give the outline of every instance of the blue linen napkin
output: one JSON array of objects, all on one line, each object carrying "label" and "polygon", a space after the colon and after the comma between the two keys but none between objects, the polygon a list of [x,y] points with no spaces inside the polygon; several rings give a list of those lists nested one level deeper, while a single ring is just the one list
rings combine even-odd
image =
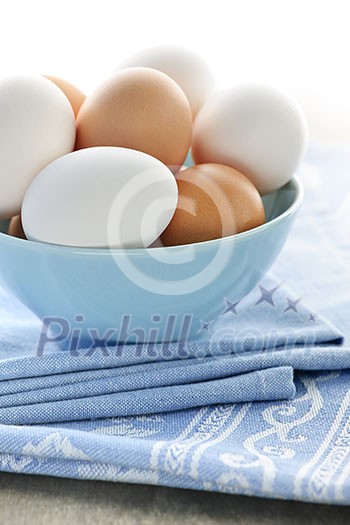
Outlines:
[{"label": "blue linen napkin", "polygon": [[[350,274],[350,238],[349,234],[350,200],[346,191],[349,186],[350,150],[335,150],[315,147],[310,150],[300,173],[306,186],[306,200],[289,242],[274,268],[279,284],[284,281],[295,291],[294,301],[301,297],[313,305],[311,325],[324,317],[331,319],[345,334],[345,347],[312,346],[298,345],[292,349],[272,343],[272,336],[259,342],[253,354],[233,352],[233,356],[222,356],[203,358],[219,362],[224,359],[239,364],[231,378],[242,378],[265,362],[264,370],[290,368],[306,370],[295,374],[296,396],[288,401],[231,403],[155,414],[64,422],[34,426],[0,425],[0,469],[5,471],[55,475],[86,479],[150,483],[180,487],[343,504],[350,504],[350,371],[336,369],[348,367],[350,326],[348,285]],[[60,354],[44,355],[42,361],[33,356],[33,321],[14,300],[10,313],[2,312],[1,382],[3,394],[18,393],[23,381],[23,391],[35,392],[36,388],[53,388],[61,384],[72,385],[73,375],[80,374],[80,384],[95,380],[98,374],[113,373],[117,365],[107,359],[109,370],[97,370],[80,355],[72,368],[69,357]],[[27,373],[24,368],[31,362],[38,363]],[[18,323],[14,318],[14,310],[20,312]],[[296,312],[287,310],[286,317]],[[128,361],[125,365],[138,366]]]},{"label": "blue linen napkin", "polygon": [[[262,372],[266,369],[270,369],[267,376],[260,374],[266,388],[272,380],[275,396],[279,390],[282,399],[288,386],[281,383],[279,379],[280,367],[290,367],[296,370],[331,370],[350,369],[350,352],[346,350],[339,352],[336,348],[314,347],[312,348],[297,348],[270,352],[266,354],[254,353],[252,355],[201,359],[180,363],[172,361],[168,363],[152,363],[130,367],[96,370],[103,377],[87,379],[85,375],[83,380],[72,380],[79,374],[64,374],[70,376],[64,384],[62,375],[55,375],[54,378],[62,383],[57,386],[33,388],[36,380],[48,379],[52,376],[29,379],[32,383],[21,386],[21,380],[14,385],[14,381],[8,381],[0,383],[3,392],[0,396],[0,408],[49,403],[55,401],[66,401],[110,394],[170,386],[185,385],[226,378],[256,371]],[[242,393],[242,396],[254,395],[260,399],[267,399],[267,389],[260,389],[261,394],[253,393],[253,387]],[[26,417],[28,418],[31,407],[26,407]],[[99,406],[95,408],[101,413],[105,408]],[[51,405],[51,418],[56,405]],[[14,386],[18,391],[14,393],[9,391],[14,390]],[[34,406],[34,412],[38,407]]]},{"label": "blue linen napkin", "polygon": [[249,401],[288,399],[295,396],[295,387],[293,381],[293,369],[289,367],[279,367],[277,376],[275,368],[243,374],[223,379],[170,386],[148,388],[148,384],[142,389],[96,396],[30,405],[15,406],[10,409],[6,408],[0,409],[0,422],[7,424],[19,424],[46,423],[100,418],[158,413],[166,412],[221,403],[231,403]]},{"label": "blue linen napkin", "polygon": [[[65,352],[50,347],[49,353],[36,353],[36,345],[40,335],[40,324],[33,319],[31,338],[28,331],[23,353],[27,354],[32,340],[31,354],[18,357],[18,340],[15,341],[17,358],[0,360],[0,423],[13,424],[34,424],[165,412],[219,403],[282,399],[290,399],[295,393],[292,370],[294,363],[292,351],[287,365],[278,366],[278,356],[269,355],[269,367],[256,360],[246,361],[245,355],[264,351],[270,353],[276,349],[303,347],[324,343],[342,343],[342,334],[322,316],[317,316],[299,299],[293,299],[293,294],[282,284],[267,277],[249,296],[234,304],[224,298],[223,311],[219,318],[205,323],[200,340],[162,345],[129,345]],[[20,306],[15,302],[15,317],[11,318],[11,299],[4,292],[0,298],[5,326],[21,325]],[[26,309],[22,314],[23,324],[30,328]],[[324,361],[318,359],[313,347],[313,356],[320,369]],[[3,340],[3,353],[14,346]],[[219,358],[229,354],[228,360]]]}]

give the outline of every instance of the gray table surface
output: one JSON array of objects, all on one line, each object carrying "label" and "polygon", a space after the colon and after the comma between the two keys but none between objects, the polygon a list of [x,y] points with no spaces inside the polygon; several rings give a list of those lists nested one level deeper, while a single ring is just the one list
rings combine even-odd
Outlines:
[{"label": "gray table surface", "polygon": [[124,525],[201,524],[270,525],[308,524],[345,525],[350,522],[350,507],[342,507],[244,497],[240,496],[147,486],[100,482],[80,481],[58,478],[0,473],[0,525],[63,524],[105,525],[113,524]]}]

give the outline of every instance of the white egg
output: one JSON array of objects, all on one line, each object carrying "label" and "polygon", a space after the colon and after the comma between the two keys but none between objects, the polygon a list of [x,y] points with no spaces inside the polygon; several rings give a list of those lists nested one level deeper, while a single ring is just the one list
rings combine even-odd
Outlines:
[{"label": "white egg", "polygon": [[163,163],[149,155],[139,151],[115,147],[94,147],[77,151],[64,156],[47,165],[35,178],[26,192],[22,209],[23,228],[29,240],[76,247],[90,247],[137,248],[149,246],[163,231],[170,221],[176,209],[178,197],[177,185],[173,174]]},{"label": "white egg", "polygon": [[166,74],[174,80],[181,87],[188,99],[190,104],[193,116],[194,117],[202,106],[214,91],[215,85],[215,79],[209,67],[202,57],[193,51],[178,47],[163,46],[146,49],[133,55],[123,63],[118,69],[122,69],[128,67],[146,67],[158,70]]},{"label": "white egg", "polygon": [[19,214],[24,194],[29,184],[38,172],[50,162],[74,149],[75,135],[75,119],[70,103],[61,90],[49,80],[40,76],[17,76],[1,79],[0,84],[0,218],[9,218]]},{"label": "white egg", "polygon": [[196,163],[219,163],[231,166],[241,171],[250,178],[262,195],[279,188],[292,178],[306,150],[308,135],[306,119],[299,105],[290,95],[272,87],[257,85],[244,85],[217,93],[203,106],[194,123],[192,148],[192,154]]}]

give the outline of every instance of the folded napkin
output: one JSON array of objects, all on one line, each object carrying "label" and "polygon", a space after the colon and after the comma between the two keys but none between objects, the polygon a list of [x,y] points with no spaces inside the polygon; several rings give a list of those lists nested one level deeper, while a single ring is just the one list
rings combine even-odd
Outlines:
[{"label": "folded napkin", "polygon": [[[223,297],[223,314],[218,320],[203,319],[200,344],[179,347],[168,346],[164,360],[164,349],[124,347],[90,352],[84,349],[75,356],[50,347],[40,358],[36,353],[40,324],[17,301],[3,293],[0,299],[0,419],[8,424],[0,424],[0,470],[91,479],[157,484],[178,487],[341,504],[350,504],[350,369],[350,314],[348,286],[350,275],[349,199],[344,189],[348,187],[350,151],[315,148],[310,150],[300,173],[305,183],[306,200],[292,234],[274,269],[275,279],[265,281],[237,306]],[[338,346],[343,337],[326,318],[334,322],[345,335],[344,346]],[[260,396],[283,400],[253,402]],[[101,406],[108,407],[110,417],[102,417]],[[134,414],[141,405],[143,414],[125,416],[119,414]]]},{"label": "folded napkin", "polygon": [[[299,298],[295,298],[286,286],[269,277],[237,304],[223,297],[223,311],[217,320],[204,321],[199,340],[171,344],[131,345],[87,349],[71,352],[65,352],[51,346],[48,353],[36,351],[40,334],[40,324],[3,291],[0,301],[4,330],[9,340],[3,339],[1,344],[0,379],[0,423],[13,424],[36,424],[166,412],[214,404],[281,399],[290,399],[296,394],[293,379],[294,357],[293,348],[305,348],[305,357],[310,352],[318,370],[329,366],[329,360],[316,357],[324,351],[313,346],[323,344],[341,344],[342,334],[323,317],[315,315]],[[22,326],[27,329],[22,358],[18,355],[20,346],[17,339]],[[344,355],[339,368],[349,367],[348,356]],[[6,353],[9,357],[15,345],[17,358],[5,359]],[[278,355],[287,347],[289,355],[280,360]],[[307,362],[298,360],[298,365],[302,367]],[[10,326],[15,335],[11,336]]]}]

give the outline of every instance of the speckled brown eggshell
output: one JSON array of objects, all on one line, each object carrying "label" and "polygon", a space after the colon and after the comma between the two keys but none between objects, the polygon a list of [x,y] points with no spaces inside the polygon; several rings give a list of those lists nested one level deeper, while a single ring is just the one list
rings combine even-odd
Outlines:
[{"label": "speckled brown eggshell", "polygon": [[104,81],[96,91],[86,98],[78,115],[76,149],[80,149],[95,146],[118,146],[138,150],[149,154],[158,159],[168,166],[175,172],[179,170],[185,159],[190,146],[192,131],[192,118],[189,103],[181,88],[170,77],[158,71],[146,68],[128,68],[116,73]]},{"label": "speckled brown eggshell", "polygon": [[170,223],[161,236],[161,240],[165,246],[171,246],[182,245],[215,239],[246,231],[265,223],[265,214],[262,200],[257,190],[247,177],[233,168],[218,164],[203,164],[191,167],[178,173],[176,177],[178,186],[179,194],[178,206]]}]

